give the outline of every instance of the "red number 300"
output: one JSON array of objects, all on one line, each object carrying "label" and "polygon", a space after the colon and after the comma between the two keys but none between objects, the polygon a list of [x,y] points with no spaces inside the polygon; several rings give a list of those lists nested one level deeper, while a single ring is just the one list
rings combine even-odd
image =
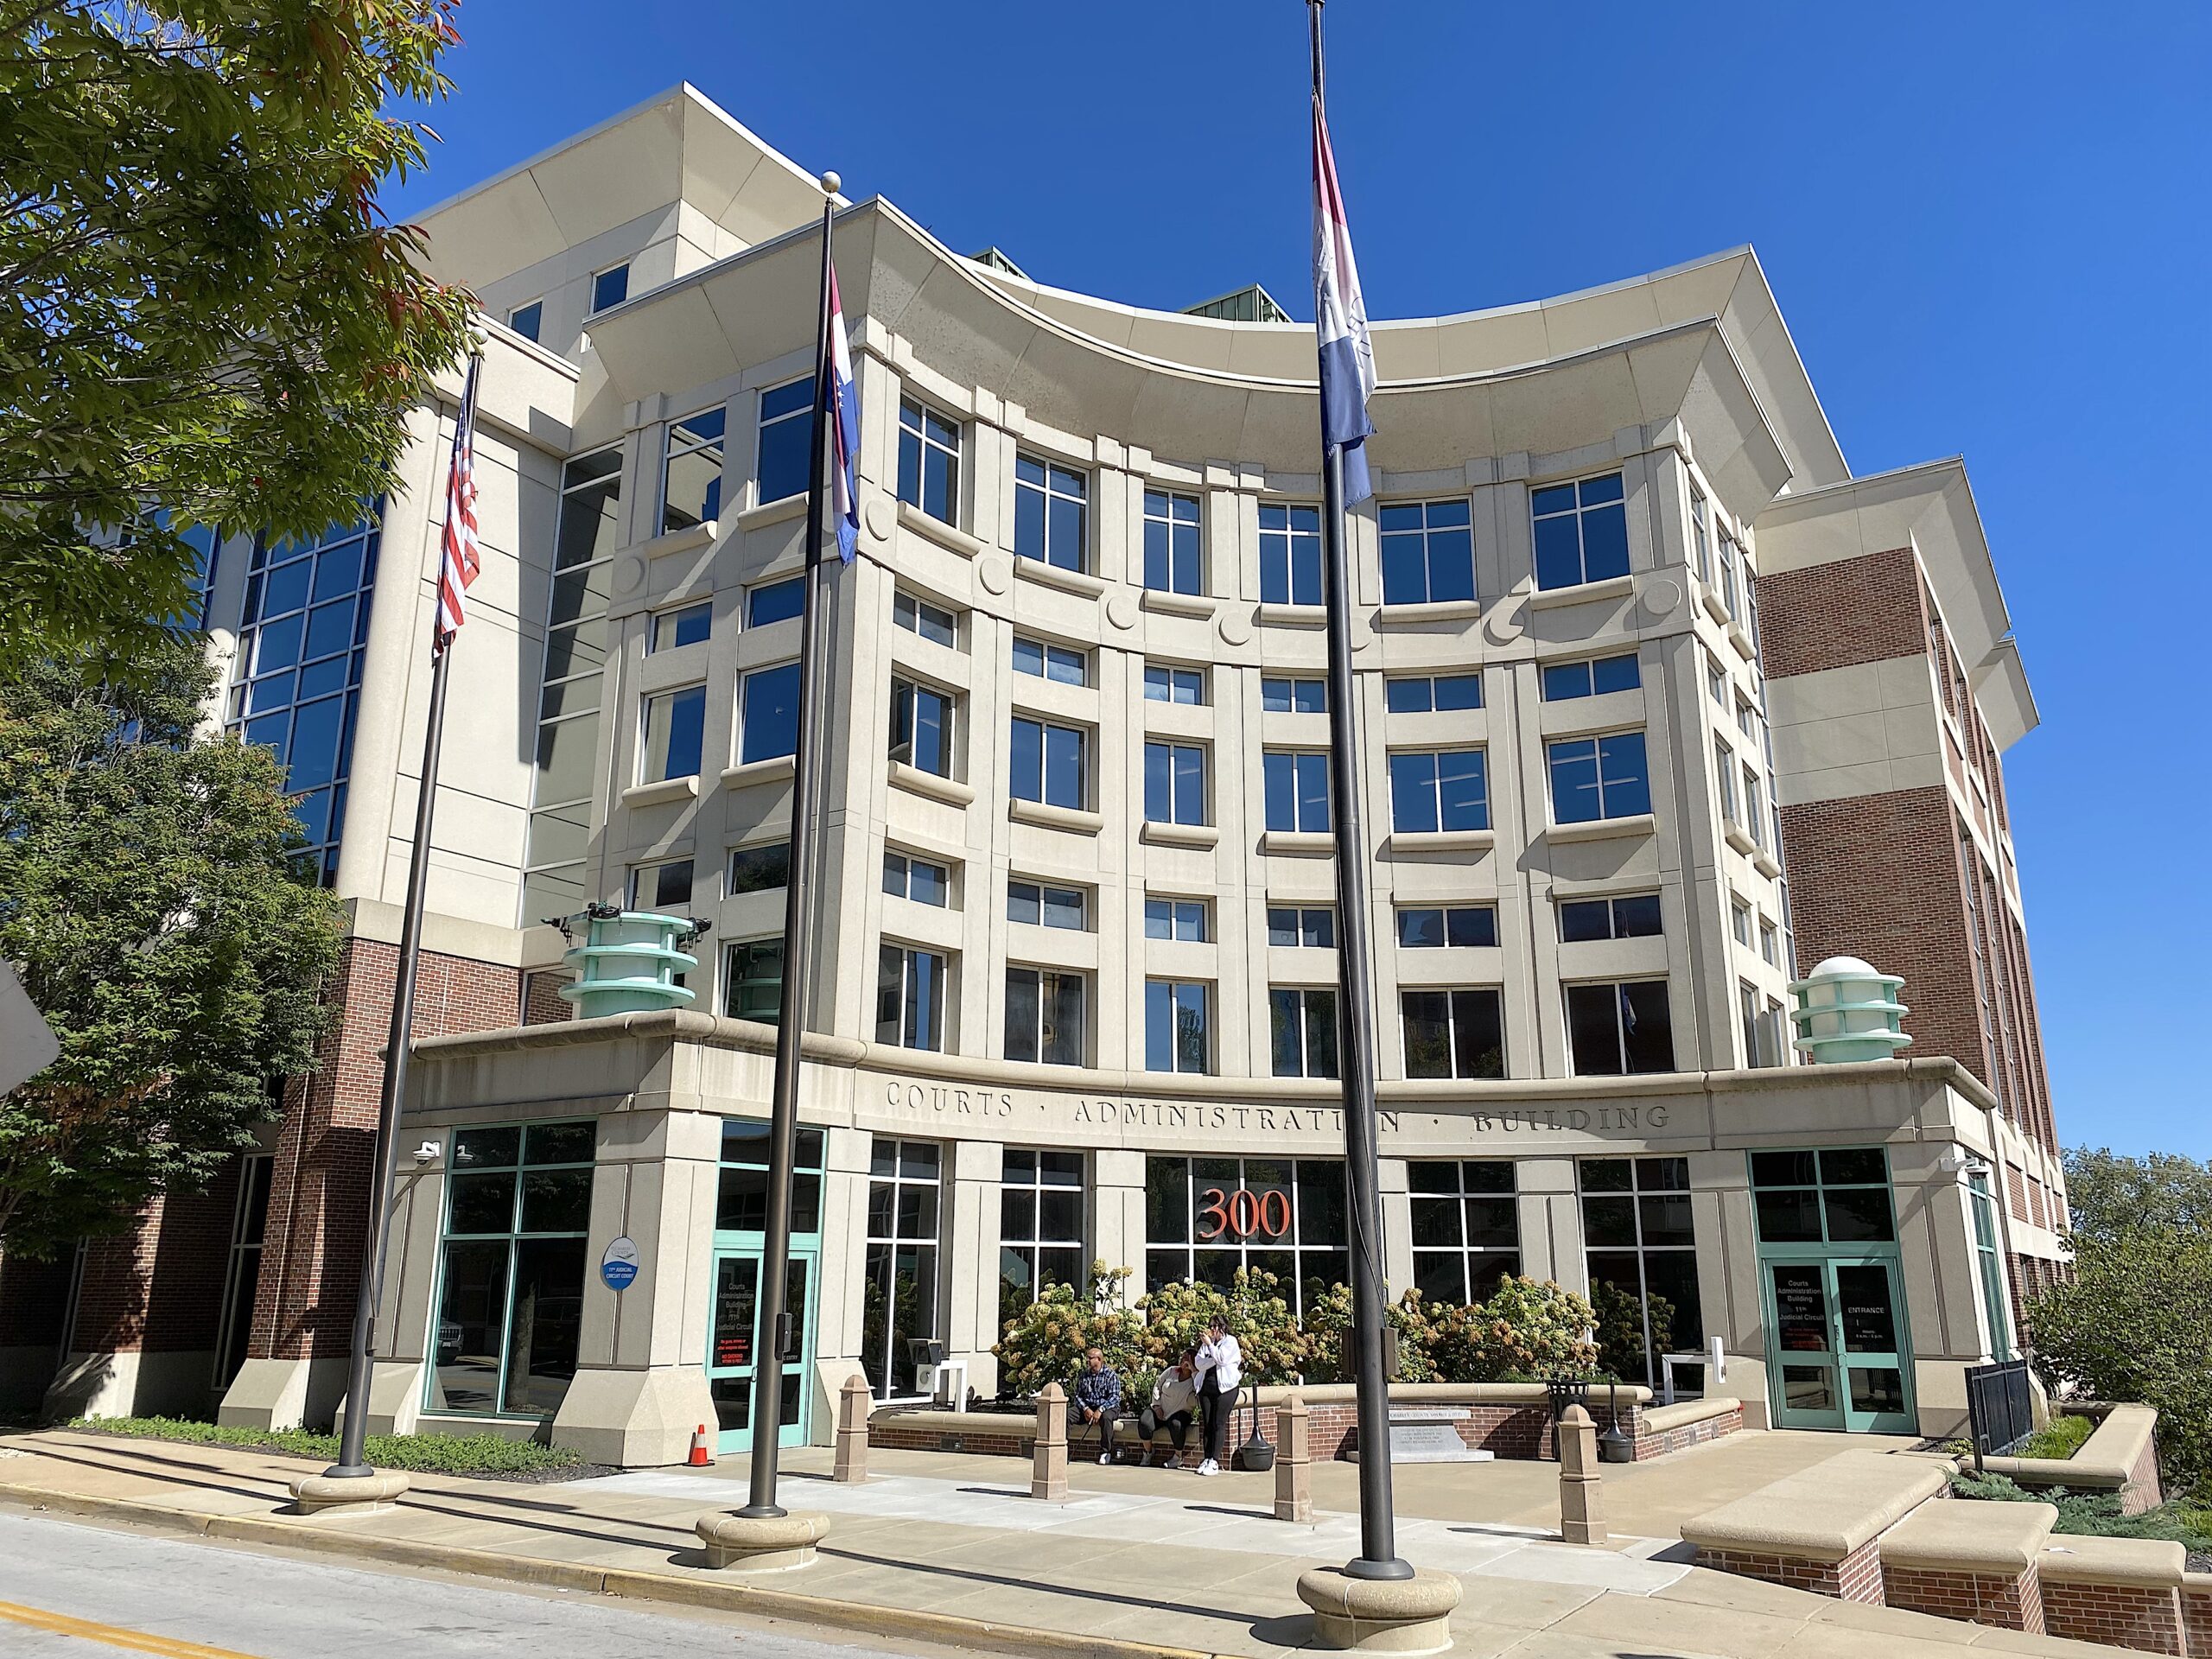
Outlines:
[{"label": "red number 300", "polygon": [[1257,1236],[1271,1239],[1285,1238],[1292,1228],[1292,1210],[1288,1194],[1279,1188],[1259,1192],[1241,1187],[1230,1192],[1217,1187],[1205,1190],[1197,1217],[1201,1224],[1197,1234],[1198,1242],[1211,1242],[1228,1236],[1243,1241]]}]

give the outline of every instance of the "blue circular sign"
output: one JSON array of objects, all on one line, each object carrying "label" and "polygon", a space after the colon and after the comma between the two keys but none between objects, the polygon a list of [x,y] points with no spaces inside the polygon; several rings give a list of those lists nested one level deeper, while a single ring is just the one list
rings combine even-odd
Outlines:
[{"label": "blue circular sign", "polygon": [[619,1293],[633,1282],[638,1275],[639,1252],[633,1241],[626,1235],[613,1240],[605,1248],[600,1265],[600,1274],[603,1282],[611,1289]]}]

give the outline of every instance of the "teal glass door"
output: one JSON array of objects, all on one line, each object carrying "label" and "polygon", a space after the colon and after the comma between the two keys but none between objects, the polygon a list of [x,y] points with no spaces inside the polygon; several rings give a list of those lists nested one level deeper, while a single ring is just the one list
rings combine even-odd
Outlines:
[{"label": "teal glass door", "polygon": [[[714,1259],[706,1369],[717,1416],[716,1452],[722,1455],[751,1450],[757,1361],[766,1333],[760,1329],[761,1253],[756,1249],[717,1249]],[[810,1428],[811,1395],[803,1356],[812,1353],[813,1300],[810,1293],[817,1279],[817,1257],[794,1251],[789,1264],[788,1301],[794,1338],[785,1357],[779,1446],[806,1445]]]},{"label": "teal glass door", "polygon": [[1895,1216],[1885,1154],[1881,1147],[1755,1152],[1750,1157],[1763,1306],[1766,1321],[1770,1409],[1777,1427],[1908,1433],[1916,1431],[1910,1340],[1902,1293]]}]

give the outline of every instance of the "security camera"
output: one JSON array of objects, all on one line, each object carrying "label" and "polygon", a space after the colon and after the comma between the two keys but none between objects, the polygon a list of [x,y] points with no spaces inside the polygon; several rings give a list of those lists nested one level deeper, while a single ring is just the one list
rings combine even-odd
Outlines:
[{"label": "security camera", "polygon": [[417,1165],[426,1165],[435,1161],[442,1151],[440,1143],[435,1141],[425,1140],[415,1150],[413,1155]]}]

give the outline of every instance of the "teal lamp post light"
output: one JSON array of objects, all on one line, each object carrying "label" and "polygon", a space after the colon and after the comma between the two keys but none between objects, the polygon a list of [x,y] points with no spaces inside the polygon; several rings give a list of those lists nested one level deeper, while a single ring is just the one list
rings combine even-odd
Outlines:
[{"label": "teal lamp post light", "polygon": [[580,1019],[683,1007],[695,1001],[696,993],[676,981],[699,963],[685,949],[706,931],[708,925],[673,915],[623,911],[613,906],[594,904],[563,930],[570,932],[577,920],[586,923],[584,942],[564,953],[564,963],[578,971],[578,977],[557,993],[574,1005]]},{"label": "teal lamp post light", "polygon": [[1821,962],[1808,976],[1789,985],[1796,1003],[1791,1017],[1796,1031],[1793,1046],[1814,1064],[1833,1064],[1889,1058],[1913,1040],[1901,1030],[1901,1020],[1908,1007],[1896,999],[1904,982],[1901,977],[1882,974],[1860,958],[1840,955]]}]

